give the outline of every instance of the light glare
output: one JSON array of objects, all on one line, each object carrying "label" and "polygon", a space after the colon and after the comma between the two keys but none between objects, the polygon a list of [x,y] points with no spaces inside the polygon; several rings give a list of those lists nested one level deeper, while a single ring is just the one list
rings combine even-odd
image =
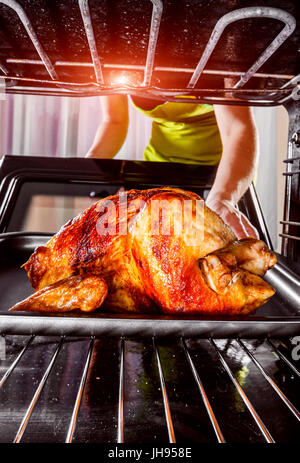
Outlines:
[{"label": "light glare", "polygon": [[123,74],[121,75],[115,76],[112,81],[112,85],[125,85],[129,83],[129,80],[127,76]]}]

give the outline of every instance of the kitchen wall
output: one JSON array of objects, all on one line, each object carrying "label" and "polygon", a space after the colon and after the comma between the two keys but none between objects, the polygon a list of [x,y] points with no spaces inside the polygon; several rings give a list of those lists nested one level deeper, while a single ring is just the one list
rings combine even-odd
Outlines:
[{"label": "kitchen wall", "polygon": [[284,107],[268,108],[261,108],[255,107],[253,110],[258,132],[259,144],[259,161],[255,184],[256,189],[268,228],[274,248],[279,251],[281,244],[281,239],[278,234],[282,232],[281,224],[279,223],[283,216],[283,205],[285,193],[285,179],[282,173],[284,169],[283,159],[286,157],[287,149],[288,119],[287,113]]}]

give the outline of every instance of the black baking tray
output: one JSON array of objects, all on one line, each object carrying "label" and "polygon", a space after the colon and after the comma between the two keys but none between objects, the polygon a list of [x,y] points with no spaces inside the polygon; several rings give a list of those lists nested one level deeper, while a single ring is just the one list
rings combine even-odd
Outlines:
[{"label": "black baking tray", "polygon": [[300,276],[278,255],[278,262],[274,268],[268,272],[267,279],[276,289],[276,293],[268,303],[258,309],[254,315],[235,317],[173,316],[122,314],[103,313],[99,310],[90,314],[69,313],[65,314],[45,314],[22,312],[9,312],[9,308],[19,301],[34,293],[32,289],[25,270],[20,268],[37,246],[43,245],[51,238],[50,234],[18,232],[0,234],[0,292],[1,296],[0,315],[0,334],[62,335],[91,336],[107,335],[111,336],[158,337],[176,336],[226,338],[231,337],[256,338],[261,337],[292,336],[300,332]]}]

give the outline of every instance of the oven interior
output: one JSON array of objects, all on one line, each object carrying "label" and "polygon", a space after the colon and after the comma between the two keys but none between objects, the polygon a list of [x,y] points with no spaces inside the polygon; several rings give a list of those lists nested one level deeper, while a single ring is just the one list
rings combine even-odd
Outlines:
[{"label": "oven interior", "polygon": [[[106,314],[93,317],[45,317],[7,313],[8,302],[22,291],[25,278],[19,267],[38,242],[43,242],[78,209],[123,187],[127,189],[169,184],[184,187],[205,195],[211,185],[215,172],[209,168],[201,170],[192,167],[160,166],[150,163],[4,156],[1,164],[0,209],[1,286],[0,339],[0,442],[151,443],[296,442],[299,431],[299,380],[300,373],[299,288],[299,210],[299,35],[297,2],[289,1],[268,2],[260,1],[180,2],[155,0],[138,2],[56,1],[0,0],[0,66],[5,92],[67,96],[88,96],[123,93],[172,101],[185,101],[185,97],[200,103],[269,106],[284,105],[289,114],[289,138],[286,161],[285,205],[283,213],[282,248],[278,264],[270,276],[278,294],[277,299],[257,316],[245,319],[184,319],[110,316]],[[268,245],[272,246],[255,191],[252,185],[238,206],[251,219]],[[52,209],[61,211],[57,223],[51,223],[52,228],[44,231],[34,227],[36,214],[44,214],[45,222]]]}]

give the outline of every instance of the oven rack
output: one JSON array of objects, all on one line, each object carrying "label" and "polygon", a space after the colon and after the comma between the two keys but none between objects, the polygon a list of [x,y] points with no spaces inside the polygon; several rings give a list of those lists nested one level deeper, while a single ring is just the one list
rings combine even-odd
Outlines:
[{"label": "oven rack", "polygon": [[283,160],[285,169],[283,173],[285,177],[285,199],[283,215],[283,220],[280,222],[282,226],[282,231],[279,235],[282,239],[281,254],[293,261],[299,264],[300,260],[300,129],[300,109],[299,101],[291,101],[286,107],[289,117],[288,143],[287,150],[287,157]]},{"label": "oven rack", "polygon": [[[9,8],[20,20],[40,59],[15,58],[7,57],[5,63],[1,63],[2,78],[4,82],[3,87],[7,93],[36,94],[70,96],[89,96],[124,93],[170,101],[185,101],[191,102],[190,98],[192,94],[194,102],[199,102],[215,104],[226,104],[264,106],[280,105],[290,100],[299,98],[299,91],[300,75],[258,73],[262,66],[294,32],[296,27],[296,20],[293,15],[282,9],[265,6],[251,6],[229,11],[218,19],[199,61],[195,68],[185,68],[155,65],[155,56],[161,23],[164,11],[164,4],[162,0],[149,0],[152,4],[152,14],[145,65],[104,63],[98,53],[93,24],[93,20],[88,0],[78,0],[77,7],[80,11],[92,62],[81,62],[56,60],[53,64],[41,43],[30,19],[30,15],[22,5],[15,0],[1,0],[0,3]],[[243,72],[210,69],[206,69],[206,65],[217,45],[226,27],[240,20],[255,18],[269,18],[277,20],[284,25],[282,29],[248,69]],[[104,68],[142,71],[144,80],[136,85],[121,84],[117,85],[105,82],[104,73]],[[153,85],[153,76],[154,72],[165,72],[173,74],[184,74],[189,75],[189,80],[185,88],[161,88]],[[90,67],[94,70],[95,81],[91,82],[78,83],[59,79],[59,70],[62,66],[76,69]],[[197,84],[201,76],[207,74],[234,78],[238,81],[230,88],[197,88]],[[6,65],[17,64],[40,66],[45,68],[49,78],[34,78],[30,76],[11,75]],[[245,84],[255,77],[263,78],[282,79],[287,81],[278,88],[244,89]]]},{"label": "oven rack", "polygon": [[[182,442],[206,442],[223,443],[237,440],[269,443],[289,441],[296,441],[300,421],[298,388],[300,375],[299,366],[299,338],[279,339],[247,340],[209,339],[195,340],[180,338],[162,342],[158,337],[138,341],[122,337],[113,339],[97,337],[86,338],[23,336],[5,336],[0,337],[0,352],[2,363],[0,382],[1,423],[0,442],[53,442],[57,443],[104,442],[108,443],[145,442],[177,443]],[[280,411],[275,420],[272,412],[275,403]],[[147,357],[150,367],[144,370],[143,356]],[[104,390],[110,382],[110,390]],[[15,395],[21,386],[19,397]],[[144,406],[140,406],[140,400],[144,400]],[[260,398],[260,393],[268,395]],[[230,423],[231,418],[237,421]]]}]

